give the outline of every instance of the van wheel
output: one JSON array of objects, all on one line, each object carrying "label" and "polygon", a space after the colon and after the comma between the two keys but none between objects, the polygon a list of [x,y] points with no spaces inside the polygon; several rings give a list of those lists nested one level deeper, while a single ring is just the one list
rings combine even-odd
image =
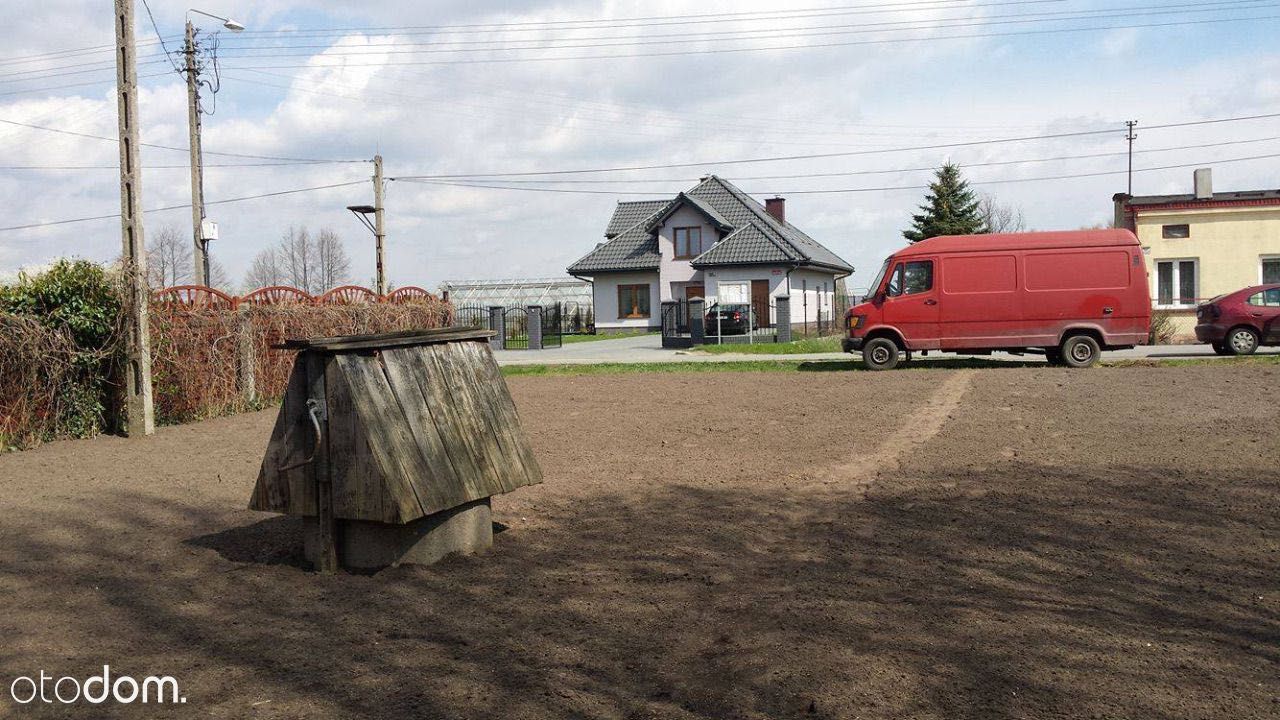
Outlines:
[{"label": "van wheel", "polygon": [[1253,353],[1259,345],[1259,336],[1254,330],[1248,327],[1239,327],[1232,330],[1226,338],[1225,347],[1229,354],[1236,355],[1248,355]]},{"label": "van wheel", "polygon": [[889,370],[897,367],[900,361],[900,352],[896,343],[888,338],[880,337],[871,340],[865,344],[862,351],[864,364],[871,370]]},{"label": "van wheel", "polygon": [[1056,347],[1052,347],[1050,348],[1045,348],[1045,356],[1048,364],[1057,366],[1063,364],[1063,357],[1060,349]]},{"label": "van wheel", "polygon": [[1064,365],[1074,368],[1086,368],[1096,363],[1100,354],[1100,347],[1095,339],[1087,335],[1074,335],[1069,337],[1063,342],[1059,351]]}]

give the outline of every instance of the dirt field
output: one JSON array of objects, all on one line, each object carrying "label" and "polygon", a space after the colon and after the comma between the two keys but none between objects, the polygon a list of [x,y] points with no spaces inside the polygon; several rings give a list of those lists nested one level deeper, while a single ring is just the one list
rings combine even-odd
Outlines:
[{"label": "dirt field", "polygon": [[[822,718],[1277,718],[1280,706],[1280,367],[1200,366],[1161,368],[932,370],[885,373],[726,373],[513,378],[510,382],[548,481],[495,500],[495,519],[505,526],[488,555],[366,575],[316,576],[297,558],[301,532],[295,521],[244,511],[274,411],[161,430],[153,439],[64,442],[0,458],[0,716],[279,718],[817,717]],[[84,678],[105,664],[117,673],[175,675],[188,702],[181,706],[18,707],[7,695],[11,679],[40,671]]]}]

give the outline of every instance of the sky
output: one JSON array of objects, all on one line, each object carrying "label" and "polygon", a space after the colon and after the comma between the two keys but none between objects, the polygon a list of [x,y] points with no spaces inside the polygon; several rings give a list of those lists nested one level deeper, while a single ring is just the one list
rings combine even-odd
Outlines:
[{"label": "sky", "polygon": [[[713,172],[758,197],[786,196],[788,220],[856,266],[850,288],[865,286],[885,256],[898,248],[934,167],[957,161],[977,189],[1023,211],[1028,229],[1071,229],[1109,222],[1112,194],[1126,190],[1125,120],[1136,120],[1134,194],[1190,192],[1193,166],[1213,167],[1217,191],[1280,188],[1280,117],[1202,122],[1280,113],[1280,0],[851,0],[648,2],[545,2],[210,0],[199,9],[239,21],[246,32],[232,33],[211,17],[192,15],[205,44],[217,43],[220,87],[203,119],[207,202],[344,183],[351,185],[208,206],[221,231],[210,251],[238,283],[256,254],[294,226],[336,229],[352,259],[354,281],[372,284],[374,239],[344,207],[372,202],[371,156],[383,155],[386,190],[388,279],[398,286],[478,279],[562,277],[568,264],[595,247],[618,200],[672,196]],[[106,0],[0,4],[0,198],[5,199],[1,229],[119,212],[116,143],[15,125],[20,123],[109,138],[116,136],[111,3]],[[137,0],[141,140],[178,149],[143,149],[143,207],[162,208],[190,203],[185,84],[161,49],[179,50],[187,3],[149,0],[155,26]],[[0,274],[70,256],[108,262],[120,254],[118,219],[0,230]],[[147,211],[147,233],[169,226],[191,233],[189,209]],[[681,165],[659,169],[478,178],[474,175]],[[424,176],[473,176],[445,184],[412,180]],[[836,154],[832,157],[746,163],[739,160]],[[337,161],[307,164],[258,157]]]}]

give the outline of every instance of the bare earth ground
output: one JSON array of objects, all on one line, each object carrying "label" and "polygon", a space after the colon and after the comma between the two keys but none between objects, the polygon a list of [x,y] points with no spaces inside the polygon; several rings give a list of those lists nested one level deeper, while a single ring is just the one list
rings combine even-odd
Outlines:
[{"label": "bare earth ground", "polygon": [[[275,411],[164,429],[152,439],[66,442],[0,457],[0,716],[280,718],[807,717],[846,718],[1274,718],[1280,716],[1280,439],[1279,370],[1271,365],[1077,370],[1038,368],[851,373],[726,373],[513,378],[510,382],[548,481],[495,500],[495,518],[507,527],[484,556],[366,575],[317,576],[301,564],[297,522],[244,510]],[[180,706],[17,706],[7,696],[11,678],[40,671],[86,677],[106,662],[118,673],[176,675],[189,702]]]}]

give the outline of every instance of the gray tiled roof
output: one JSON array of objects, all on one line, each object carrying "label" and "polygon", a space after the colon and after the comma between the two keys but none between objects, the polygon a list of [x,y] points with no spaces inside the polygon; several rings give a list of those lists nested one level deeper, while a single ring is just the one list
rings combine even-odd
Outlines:
[{"label": "gray tiled roof", "polygon": [[700,268],[722,265],[789,264],[816,266],[847,273],[854,269],[848,263],[789,223],[780,223],[767,212],[761,204],[728,182],[713,175],[706,178],[697,186],[671,200],[657,200],[619,203],[606,231],[608,240],[569,267],[568,272],[575,275],[614,271],[659,269],[659,256],[655,231],[658,224],[676,208],[688,201],[729,233],[690,264]]},{"label": "gray tiled roof", "polygon": [[668,205],[671,201],[667,199],[659,200],[623,201],[618,203],[611,219],[605,232],[605,238],[612,238],[642,221],[646,221]]},{"label": "gray tiled roof", "polygon": [[784,246],[777,244],[757,225],[751,224],[734,231],[692,261],[694,267],[767,263],[775,264],[795,262],[801,258],[796,253],[788,253]]}]

